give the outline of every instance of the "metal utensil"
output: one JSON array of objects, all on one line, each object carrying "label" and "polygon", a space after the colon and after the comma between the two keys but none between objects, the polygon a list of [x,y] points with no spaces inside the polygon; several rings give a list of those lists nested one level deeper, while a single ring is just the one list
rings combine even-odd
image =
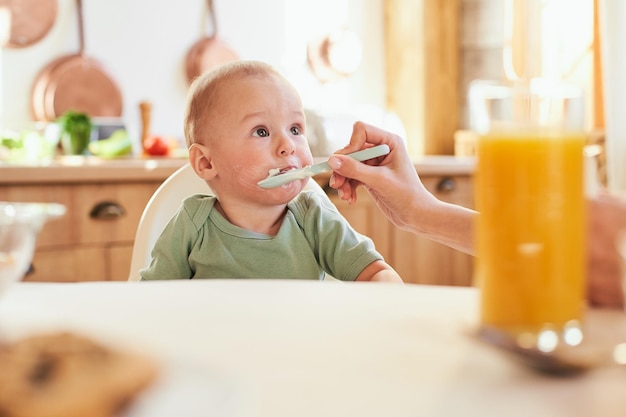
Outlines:
[{"label": "metal utensil", "polygon": [[[309,166],[269,176],[257,184],[263,188],[272,188],[280,186],[296,180],[307,178],[324,172],[330,172],[331,169],[327,162],[327,161]],[[363,161],[388,154],[390,150],[387,145],[379,145],[374,147],[355,152],[347,155],[359,161]]]}]

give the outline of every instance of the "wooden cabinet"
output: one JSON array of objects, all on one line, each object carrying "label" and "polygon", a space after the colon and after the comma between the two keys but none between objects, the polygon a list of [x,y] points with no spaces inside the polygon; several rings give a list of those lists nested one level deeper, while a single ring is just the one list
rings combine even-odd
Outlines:
[{"label": "wooden cabinet", "polygon": [[126,279],[130,266],[130,261],[136,228],[144,208],[161,181],[146,182],[113,183],[105,184],[87,184],[23,185],[16,187],[0,187],[0,200],[43,202],[57,202],[65,205],[67,210],[66,215],[45,224],[38,238],[36,252],[32,263],[33,271],[24,280],[38,281],[44,279],[58,281],[77,281]]},{"label": "wooden cabinet", "polygon": [[[473,257],[455,250],[426,238],[398,229],[380,212],[367,192],[361,188],[358,195],[357,204],[349,205],[338,197],[333,191],[328,191],[332,201],[357,231],[372,238],[377,248],[391,266],[398,272],[405,282],[425,284],[472,286],[473,264]],[[443,174],[420,174],[423,183],[438,199],[468,207],[473,207],[473,193],[472,178],[469,173],[447,175]]]},{"label": "wooden cabinet", "polygon": [[[471,285],[473,272],[473,257],[455,250],[426,238],[404,231],[397,229],[394,232],[392,265],[406,282],[429,284],[456,285]],[[466,175],[443,175],[439,176],[422,176],[422,182],[438,199],[468,207],[473,207],[473,193],[471,176]]]},{"label": "wooden cabinet", "polygon": [[67,211],[64,216],[46,223],[38,236],[36,251],[32,263],[33,271],[26,276],[25,281],[73,281],[126,280],[129,273],[133,242],[138,223],[144,208],[152,195],[165,178],[166,178],[186,161],[170,160],[155,161],[145,160],[108,162],[85,160],[81,165],[38,167],[22,167],[0,166],[0,201],[55,202],[65,205]]}]

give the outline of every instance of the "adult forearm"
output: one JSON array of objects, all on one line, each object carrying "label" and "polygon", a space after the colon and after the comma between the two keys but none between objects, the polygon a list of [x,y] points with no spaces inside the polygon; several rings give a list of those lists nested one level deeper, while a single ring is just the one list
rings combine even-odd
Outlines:
[{"label": "adult forearm", "polygon": [[475,255],[474,240],[474,224],[476,220],[477,212],[473,210],[457,205],[436,200],[425,208],[422,204],[413,210],[415,216],[413,220],[403,228],[417,234],[421,235],[455,249],[471,255]]}]

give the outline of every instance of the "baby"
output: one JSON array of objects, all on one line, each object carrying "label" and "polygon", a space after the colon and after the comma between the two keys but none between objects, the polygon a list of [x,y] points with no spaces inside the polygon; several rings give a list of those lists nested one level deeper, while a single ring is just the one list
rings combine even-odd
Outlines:
[{"label": "baby", "polygon": [[294,87],[270,65],[254,61],[239,61],[218,68],[197,78],[190,87],[184,122],[190,165],[198,176],[206,182],[215,195],[195,195],[187,198],[166,227],[154,246],[150,266],[141,271],[141,280],[208,278],[274,278],[323,280],[327,273],[343,281],[403,281],[375,249],[372,241],[352,228],[323,193],[303,190],[309,179],[298,180],[276,188],[264,189],[257,185],[272,170],[284,171],[310,165],[313,160],[306,137],[306,123],[302,102]]}]

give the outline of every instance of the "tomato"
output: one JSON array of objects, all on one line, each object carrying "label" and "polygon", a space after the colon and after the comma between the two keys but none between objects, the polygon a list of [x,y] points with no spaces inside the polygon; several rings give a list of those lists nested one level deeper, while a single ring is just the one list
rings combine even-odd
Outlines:
[{"label": "tomato", "polygon": [[169,154],[169,145],[167,141],[163,138],[159,136],[152,135],[147,138],[146,139],[143,144],[144,151],[147,155],[156,156],[165,156]]}]

